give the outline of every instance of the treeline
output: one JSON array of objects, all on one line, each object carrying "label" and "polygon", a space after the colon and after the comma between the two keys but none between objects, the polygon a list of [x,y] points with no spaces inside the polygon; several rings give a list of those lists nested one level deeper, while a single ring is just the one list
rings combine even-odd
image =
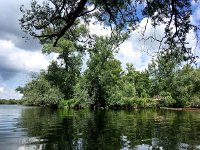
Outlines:
[{"label": "treeline", "polygon": [[[50,43],[44,44],[42,51],[46,54],[49,54],[55,52],[59,54],[57,61],[52,61],[47,70],[42,70],[39,74],[34,76],[32,80],[23,87],[19,87],[16,89],[24,95],[22,99],[26,105],[34,105],[54,107],[62,107],[66,106],[72,108],[120,108],[127,109],[153,107],[200,107],[200,69],[186,63],[188,58],[188,57],[179,54],[180,49],[175,47],[168,47],[172,50],[163,51],[156,56],[149,65],[148,69],[144,71],[137,71],[132,64],[127,64],[125,70],[121,66],[121,62],[114,57],[114,55],[120,42],[122,42],[128,37],[124,34],[120,38],[101,37],[95,36],[93,37],[94,41],[87,46],[81,44],[72,37],[62,38],[58,43],[56,48]],[[78,33],[73,33],[77,36],[83,36],[85,32],[81,28]],[[82,63],[86,54],[89,55],[86,65]]]},{"label": "treeline", "polygon": [[[198,34],[198,25],[192,23],[190,17],[193,11],[189,0],[171,2],[167,1],[134,1],[126,0],[117,2],[102,0],[98,1],[90,0],[76,0],[54,1],[48,0],[40,5],[36,1],[32,1],[30,10],[23,7],[22,5],[20,9],[24,16],[20,20],[21,28],[25,33],[38,39],[43,45],[43,53],[47,54],[54,53],[59,53],[58,60],[51,62],[47,71],[43,71],[24,87],[16,88],[24,95],[23,99],[27,104],[34,105],[41,105],[55,107],[59,107],[65,105],[72,107],[89,107],[93,108],[100,107],[118,107],[122,108],[149,107],[155,105],[173,107],[199,107],[199,69],[187,64],[188,60],[194,61],[194,57],[190,48],[188,48],[188,41],[187,36],[191,31]],[[140,72],[136,71],[132,65],[128,64],[126,69],[122,69],[119,61],[115,59],[114,54],[117,50],[117,47],[134,31],[139,31],[141,28],[141,39],[146,39],[147,43],[152,41],[161,43],[158,48],[159,52],[146,71]],[[108,33],[111,31],[110,37],[99,37],[91,33],[89,28],[90,24],[99,25],[107,29]],[[145,37],[149,22],[154,28],[162,24],[164,29],[164,37],[156,36]],[[90,56],[87,65],[83,65],[83,59],[86,53]],[[144,27],[140,27],[140,23],[146,19],[148,17],[147,23]]]},{"label": "treeline", "polygon": [[6,105],[13,104],[22,104],[24,102],[21,100],[9,99],[10,100],[4,99],[0,99],[0,104],[8,104]]}]

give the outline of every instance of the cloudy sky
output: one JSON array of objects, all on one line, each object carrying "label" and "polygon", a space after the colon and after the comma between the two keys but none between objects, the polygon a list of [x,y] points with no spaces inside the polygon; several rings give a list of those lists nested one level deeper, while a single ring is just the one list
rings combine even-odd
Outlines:
[{"label": "cloudy sky", "polygon": [[[41,45],[39,45],[38,41],[31,39],[27,41],[21,37],[25,36],[24,35],[20,28],[18,19],[21,19],[20,5],[24,4],[25,6],[29,6],[31,0],[0,0],[0,99],[4,98],[7,99],[14,98],[19,99],[22,95],[14,91],[17,86],[23,86],[30,78],[30,72],[37,72],[41,69],[46,69],[49,63],[55,56],[46,56],[41,54]],[[156,49],[159,43],[146,42],[144,45],[144,41],[140,41],[141,34],[139,33],[140,28],[132,33],[129,39],[121,45],[120,50],[116,57],[122,61],[123,68],[127,62],[133,63],[137,70],[144,70],[147,66],[151,59],[152,52],[148,50]],[[192,2],[193,10],[194,8],[193,16],[190,17],[194,23],[200,23],[200,2],[196,3]],[[163,27],[162,25],[155,29],[152,29],[150,25],[147,27],[146,34],[147,36],[155,33],[159,36],[162,36]],[[100,33],[104,35],[109,31],[101,30],[100,26],[90,26],[92,33]],[[191,47],[195,47],[194,34],[192,33],[188,35]],[[141,22],[141,26],[144,26],[146,22],[146,18]]]}]

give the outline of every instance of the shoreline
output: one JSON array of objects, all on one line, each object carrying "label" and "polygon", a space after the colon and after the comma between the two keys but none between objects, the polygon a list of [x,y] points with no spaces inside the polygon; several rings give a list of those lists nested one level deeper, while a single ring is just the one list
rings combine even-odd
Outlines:
[{"label": "shoreline", "polygon": [[200,108],[172,108],[164,107],[160,107],[160,109],[172,110],[179,111],[200,111]]},{"label": "shoreline", "polygon": [[[109,107],[111,108],[107,108],[107,110],[131,110],[146,109],[153,108],[153,109],[157,108],[158,109],[170,110],[179,111],[200,111],[200,108],[194,108],[190,107],[186,108],[179,108],[165,107],[158,107],[160,108],[156,107],[152,107],[140,108],[115,108]],[[0,105],[15,105],[30,106],[35,106],[33,105],[26,105],[18,103],[0,103]],[[76,109],[74,108],[68,108],[64,107],[64,109]],[[37,106],[40,107],[48,107],[46,106]],[[81,108],[84,109],[88,109],[86,108]],[[97,110],[99,109],[101,108],[97,108]]]}]

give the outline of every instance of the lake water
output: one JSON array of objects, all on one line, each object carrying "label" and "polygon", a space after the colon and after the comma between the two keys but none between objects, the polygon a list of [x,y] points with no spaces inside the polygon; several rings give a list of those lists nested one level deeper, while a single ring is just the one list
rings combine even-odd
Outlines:
[{"label": "lake water", "polygon": [[83,150],[127,150],[131,149],[138,150],[177,150],[193,149],[200,150],[200,112],[173,111],[171,110],[149,110],[121,111],[105,111],[101,110],[97,111],[81,110],[77,111],[73,110],[54,110],[46,108],[20,106],[14,105],[0,105],[0,150]]}]

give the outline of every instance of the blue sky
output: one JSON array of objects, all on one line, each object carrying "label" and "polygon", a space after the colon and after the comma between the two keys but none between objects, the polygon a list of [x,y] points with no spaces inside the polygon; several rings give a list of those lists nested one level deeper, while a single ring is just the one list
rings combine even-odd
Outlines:
[{"label": "blue sky", "polygon": [[[30,80],[30,76],[31,72],[38,72],[42,69],[46,69],[49,63],[49,61],[56,58],[56,55],[46,56],[41,53],[41,46],[37,40],[30,39],[30,40],[25,42],[25,39],[22,38],[24,35],[20,28],[18,20],[21,18],[20,5],[24,4],[25,6],[29,6],[31,0],[0,0],[0,99],[3,98],[7,99],[12,98],[20,99],[22,95],[14,91],[17,86],[22,86]],[[147,66],[150,61],[153,54],[152,51],[157,51],[158,44],[150,41],[147,42],[141,41],[141,33],[142,28],[146,23],[146,18],[142,20],[140,27],[136,31],[132,32],[130,38],[121,45],[119,52],[115,57],[121,61],[124,68],[126,63],[133,63],[137,70],[144,70]],[[200,23],[200,2],[194,3],[196,2],[192,1],[193,14],[191,17],[192,22],[196,24]],[[145,36],[147,37],[152,34],[156,33],[156,35],[161,36],[163,35],[163,30],[164,26],[162,25],[153,30],[149,22],[146,32]],[[91,24],[90,29],[92,33],[96,33],[99,35],[107,35],[110,31],[105,29],[103,30],[100,25],[95,25],[95,26]],[[188,38],[191,47],[195,47],[196,43],[194,39],[194,33],[189,33]],[[199,51],[195,50],[195,54],[199,55]]]}]

